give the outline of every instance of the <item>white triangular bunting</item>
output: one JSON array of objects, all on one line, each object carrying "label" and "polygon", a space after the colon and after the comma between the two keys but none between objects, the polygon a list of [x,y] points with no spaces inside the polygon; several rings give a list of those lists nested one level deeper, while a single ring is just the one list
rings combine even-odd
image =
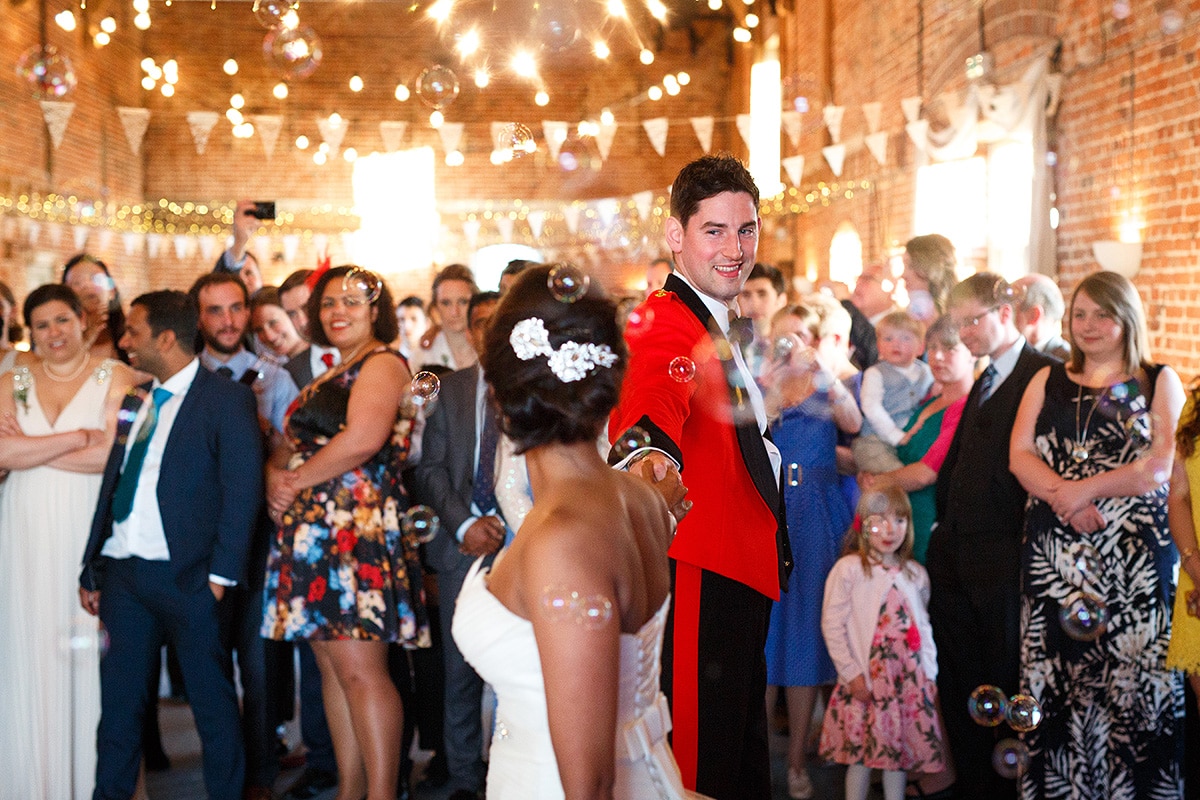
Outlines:
[{"label": "white triangular bunting", "polygon": [[798,111],[784,111],[781,116],[781,124],[789,140],[794,148],[799,148],[802,130],[802,113]]},{"label": "white triangular bunting", "polygon": [[343,140],[349,124],[342,117],[333,117],[317,118],[316,123],[322,139],[330,148],[330,156],[336,155]]},{"label": "white triangular bunting", "polygon": [[645,221],[648,217],[653,206],[654,194],[650,189],[633,194],[632,198],[634,202],[641,220]]},{"label": "white triangular bunting", "polygon": [[204,236],[199,238],[199,249],[203,259],[207,262],[211,261],[216,251],[217,239],[213,236]]},{"label": "white triangular bunting", "polygon": [[122,234],[122,241],[125,255],[130,256],[135,254],[142,238],[140,234],[133,232],[127,232]]},{"label": "white triangular bunting", "polygon": [[265,235],[258,235],[253,237],[250,247],[260,267],[271,263],[271,253],[272,249],[270,236]]},{"label": "white triangular bunting", "polygon": [[841,127],[844,116],[845,106],[826,105],[823,109],[823,120],[834,143],[840,142],[841,136]]},{"label": "white triangular bunting", "polygon": [[318,233],[313,235],[313,248],[319,262],[325,259],[328,254],[328,235],[323,233]]},{"label": "white triangular bunting", "polygon": [[552,161],[557,161],[562,144],[567,140],[569,126],[567,122],[563,121],[552,121],[542,120],[543,132]]},{"label": "white triangular bunting", "polygon": [[207,111],[193,111],[187,113],[186,117],[188,126],[198,155],[203,155],[212,129],[220,117],[217,112]]},{"label": "white triangular bunting", "polygon": [[146,233],[147,251],[150,258],[157,258],[162,244],[163,234],[157,233]]},{"label": "white triangular bunting", "polygon": [[737,114],[735,120],[736,126],[742,139],[748,148],[750,145],[751,133],[750,135],[751,125],[750,114]]},{"label": "white triangular bunting", "polygon": [[114,233],[111,228],[101,228],[97,235],[96,250],[103,253],[108,251],[112,244]]},{"label": "white triangular bunting", "polygon": [[871,134],[878,132],[880,127],[882,110],[882,102],[876,101],[862,104],[862,110],[867,122],[868,132]]},{"label": "white triangular bunting", "polygon": [[905,128],[910,138],[919,151],[925,152],[928,146],[928,135],[929,121],[917,119],[906,124]]},{"label": "white triangular bunting", "polygon": [[386,152],[394,152],[400,149],[401,143],[406,133],[408,124],[406,121],[392,121],[381,121],[379,125],[380,134],[383,141]]},{"label": "white triangular bunting", "polygon": [[133,107],[117,107],[116,111],[119,117],[128,143],[134,155],[139,155],[140,147],[149,124],[151,113],[149,109]]},{"label": "white triangular bunting", "polygon": [[514,123],[499,121],[492,121],[490,124],[490,132],[491,148],[502,150],[511,149],[511,144],[506,146],[503,142],[502,134],[504,133],[506,127],[510,126]]},{"label": "white triangular bunting", "polygon": [[840,177],[844,163],[846,148],[844,144],[836,144],[822,148],[822,152],[834,175]]},{"label": "white triangular bunting", "polygon": [[72,231],[74,246],[77,251],[84,250],[88,238],[89,230],[86,226],[80,225],[72,226]]},{"label": "white triangular bunting", "polygon": [[580,206],[573,203],[563,207],[564,219],[570,233],[575,235],[578,231],[579,221],[581,210]]},{"label": "white triangular bunting", "polygon": [[916,121],[920,115],[922,104],[922,98],[919,96],[901,98],[900,103],[906,122],[911,123]]},{"label": "white triangular bunting", "polygon": [[880,131],[870,134],[863,138],[868,149],[877,162],[881,165],[886,165],[887,159],[887,147],[889,135],[887,131]]},{"label": "white triangular bunting", "polygon": [[621,204],[616,198],[605,198],[598,201],[596,209],[600,220],[605,228],[611,226],[619,213]]},{"label": "white triangular bunting", "polygon": [[62,227],[56,224],[49,224],[47,227],[49,237],[51,245],[56,248],[61,245],[63,231]]},{"label": "white triangular bunting", "polygon": [[794,156],[783,158],[781,162],[793,186],[798,187],[802,183],[805,158],[802,154]]},{"label": "white triangular bunting", "polygon": [[481,223],[478,219],[468,219],[463,221],[462,227],[464,236],[467,240],[468,244],[471,249],[476,249]]},{"label": "white triangular bunting", "polygon": [[26,219],[25,224],[25,230],[28,241],[31,245],[36,245],[40,238],[42,230],[42,223]]},{"label": "white triangular bunting", "polygon": [[598,150],[601,156],[602,161],[606,161],[611,150],[618,124],[614,122],[609,124],[601,123],[595,138]]},{"label": "white triangular bunting", "polygon": [[706,155],[710,152],[712,145],[712,139],[714,124],[714,116],[704,116],[702,117],[691,117],[690,122],[703,151]]},{"label": "white triangular bunting", "polygon": [[247,117],[254,127],[256,133],[260,136],[266,158],[271,160],[282,126],[282,117],[278,115],[271,115],[255,114]]},{"label": "white triangular bunting", "polygon": [[526,218],[529,225],[532,236],[535,240],[540,237],[547,214],[544,210],[533,210],[528,213]]},{"label": "white triangular bunting", "polygon": [[301,241],[301,234],[287,234],[282,237],[283,245],[283,251],[286,262],[290,264],[295,262]]},{"label": "white triangular bunting", "polygon": [[460,147],[463,135],[464,123],[458,122],[444,122],[442,126],[437,130],[444,149],[447,154],[458,151]]},{"label": "white triangular bunting", "polygon": [[41,100],[40,102],[45,123],[55,150],[60,146],[64,137],[68,122],[75,106],[74,102]]},{"label": "white triangular bunting", "polygon": [[644,120],[642,124],[652,145],[660,157],[665,155],[665,150],[669,123],[667,117],[659,117]]},{"label": "white triangular bunting", "polygon": [[184,260],[187,254],[188,244],[187,239],[189,238],[184,234],[177,234],[173,236],[173,244],[174,250],[177,260]]},{"label": "white triangular bunting", "polygon": [[493,220],[499,232],[504,243],[511,243],[514,226],[514,220],[505,214],[495,215]]}]

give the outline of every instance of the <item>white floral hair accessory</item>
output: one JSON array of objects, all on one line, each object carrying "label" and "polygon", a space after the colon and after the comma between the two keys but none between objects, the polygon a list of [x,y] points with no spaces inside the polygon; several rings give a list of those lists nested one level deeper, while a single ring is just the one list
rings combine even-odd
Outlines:
[{"label": "white floral hair accessory", "polygon": [[610,368],[618,358],[608,345],[570,341],[565,342],[557,349],[551,347],[543,319],[531,317],[516,323],[508,339],[519,360],[527,361],[539,356],[546,356],[551,370],[563,383],[579,381],[586,377],[593,368],[600,367]]}]

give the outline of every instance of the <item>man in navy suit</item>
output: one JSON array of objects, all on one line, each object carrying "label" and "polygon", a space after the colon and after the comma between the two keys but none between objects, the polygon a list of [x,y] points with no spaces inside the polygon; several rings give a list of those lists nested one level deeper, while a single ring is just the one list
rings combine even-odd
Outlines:
[{"label": "man in navy suit", "polygon": [[98,614],[109,635],[109,648],[101,663],[102,710],[98,733],[98,762],[94,800],[127,800],[135,791],[140,753],[141,720],[149,701],[148,681],[157,659],[157,646],[165,634],[178,653],[203,750],[203,770],[208,797],[221,800],[241,800],[245,765],[236,693],[230,677],[227,651],[221,645],[217,607],[227,587],[243,582],[249,541],[263,496],[262,458],[254,396],[248,387],[201,369],[193,350],[197,329],[197,309],[185,293],[159,290],[134,299],[120,346],[128,352],[132,365],[154,376],[154,381],[134,390],[126,399],[119,418],[117,438],[108,461],[80,577],[80,602],[89,613]]}]

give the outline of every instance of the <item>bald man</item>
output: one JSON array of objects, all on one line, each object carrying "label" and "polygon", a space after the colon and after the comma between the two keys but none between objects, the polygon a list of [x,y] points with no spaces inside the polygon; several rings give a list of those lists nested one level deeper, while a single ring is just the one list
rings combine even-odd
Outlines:
[{"label": "bald man", "polygon": [[1064,297],[1054,280],[1043,274],[1034,273],[1021,277],[1012,284],[1019,291],[1015,311],[1015,322],[1018,329],[1032,347],[1042,353],[1063,361],[1070,357],[1071,345],[1061,337],[1061,322],[1065,309]]}]

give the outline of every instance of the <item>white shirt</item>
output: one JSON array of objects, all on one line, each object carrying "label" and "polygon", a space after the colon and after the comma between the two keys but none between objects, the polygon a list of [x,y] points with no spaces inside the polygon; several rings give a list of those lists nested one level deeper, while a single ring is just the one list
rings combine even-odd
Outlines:
[{"label": "white shirt", "polygon": [[[135,492],[130,516],[122,522],[114,521],[112,535],[104,544],[101,555],[116,559],[135,557],[151,561],[169,561],[170,554],[157,498],[157,488],[164,451],[178,413],[200,367],[198,356],[160,385],[156,378],[153,388],[163,388],[173,394],[158,410],[158,421],[148,445]],[[129,450],[145,422],[154,402],[149,396],[139,409],[128,435],[122,469],[129,456]],[[235,585],[235,581],[220,576],[210,575],[210,581],[224,585]]]},{"label": "white shirt", "polygon": [[[1013,344],[1003,353],[991,361],[991,365],[995,368],[995,376],[988,397],[994,394],[1013,371],[1025,344],[1025,338],[1019,335]],[[980,397],[981,402],[986,401],[987,397]]]},{"label": "white shirt", "polygon": [[[896,446],[906,433],[898,426],[884,407],[884,391],[882,374],[878,366],[874,365],[863,371],[860,392],[860,403],[863,414],[868,420],[875,435],[889,445]],[[912,384],[917,383],[928,367],[916,359],[905,367],[890,365],[897,370]]]},{"label": "white shirt", "polygon": [[[474,453],[472,463],[472,474],[478,474],[481,440],[481,436],[487,411],[487,387],[482,368],[477,370],[478,375],[475,399],[475,424]],[[481,509],[472,499],[471,510],[474,516],[468,517],[459,527],[456,532],[456,538],[460,543],[464,540],[465,534],[472,524],[482,517],[497,514],[497,508]]]},{"label": "white shirt", "polygon": [[331,347],[324,347],[313,343],[310,347],[310,365],[311,373],[314,379],[322,375],[329,369],[323,360],[324,354],[332,354],[333,358],[332,362],[334,366],[340,364],[341,359],[340,352],[337,348]]}]

